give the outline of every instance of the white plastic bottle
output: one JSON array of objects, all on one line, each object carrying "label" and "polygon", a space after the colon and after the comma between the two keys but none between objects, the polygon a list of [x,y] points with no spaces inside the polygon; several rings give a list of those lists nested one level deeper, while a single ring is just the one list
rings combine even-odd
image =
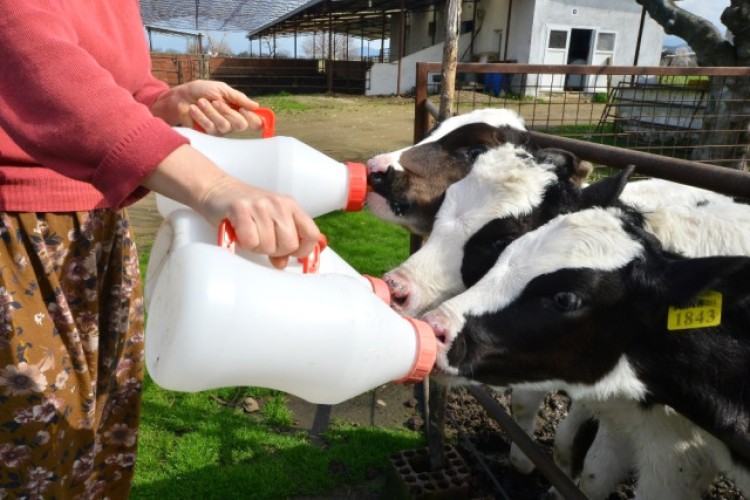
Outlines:
[{"label": "white plastic bottle", "polygon": [[221,387],[254,386],[278,389],[317,404],[336,404],[390,381],[418,381],[428,375],[435,361],[436,341],[432,330],[426,323],[399,315],[353,277],[341,274],[300,274],[280,271],[251,262],[214,244],[194,242],[176,248],[165,262],[151,295],[145,342],[147,368],[155,382],[166,389],[192,392]]},{"label": "white plastic bottle", "polygon": [[[213,136],[187,128],[177,127],[177,131],[190,139],[191,145],[217,164],[222,170],[247,183],[271,191],[292,196],[307,214],[314,217],[338,210],[357,211],[363,207],[367,189],[366,167],[358,163],[340,163],[315,149],[294,138],[281,136],[258,139],[238,139]],[[188,208],[183,205],[162,195],[156,194],[157,211],[164,217],[177,208]]]},{"label": "white plastic bottle", "polygon": [[[187,244],[199,242],[214,245],[219,239],[216,228],[197,213],[187,208],[180,208],[169,213],[157,232],[150,254],[144,284],[144,296],[146,307],[150,309],[151,296],[162,271],[176,249]],[[327,245],[320,251],[317,274],[342,274],[352,277],[374,293],[383,301],[390,305],[390,293],[383,279],[361,274],[352,267],[331,248]],[[237,249],[237,255],[251,262],[272,269],[267,256]],[[304,265],[296,259],[290,259],[287,267],[283,272],[302,274]],[[207,262],[201,264],[210,270],[211,263]]]}]

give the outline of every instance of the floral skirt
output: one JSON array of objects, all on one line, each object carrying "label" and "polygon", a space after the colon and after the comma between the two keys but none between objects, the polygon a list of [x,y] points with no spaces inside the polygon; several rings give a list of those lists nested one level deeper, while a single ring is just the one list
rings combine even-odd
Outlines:
[{"label": "floral skirt", "polygon": [[127,498],[134,470],[143,376],[143,304],[136,250],[125,211],[97,210],[86,212],[58,213],[0,213],[0,498]]}]

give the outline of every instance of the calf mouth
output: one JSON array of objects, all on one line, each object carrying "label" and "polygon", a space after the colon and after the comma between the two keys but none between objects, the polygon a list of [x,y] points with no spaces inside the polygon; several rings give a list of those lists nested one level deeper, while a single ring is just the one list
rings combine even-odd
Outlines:
[{"label": "calf mouth", "polygon": [[395,216],[403,216],[412,211],[414,203],[407,195],[404,189],[408,182],[405,182],[405,173],[401,171],[397,171],[393,166],[389,166],[386,171],[372,172],[368,175],[367,182],[369,192],[382,196]]}]

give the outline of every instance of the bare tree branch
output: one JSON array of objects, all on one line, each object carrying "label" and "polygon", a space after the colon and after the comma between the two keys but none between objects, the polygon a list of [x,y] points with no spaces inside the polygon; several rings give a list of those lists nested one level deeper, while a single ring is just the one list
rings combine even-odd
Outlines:
[{"label": "bare tree branch", "polygon": [[[652,18],[663,27],[666,33],[683,38],[695,51],[699,66],[733,66],[737,65],[735,50],[725,39],[712,23],[681,8],[676,6],[674,0],[636,0],[636,2],[643,6]],[[733,0],[732,4],[738,3],[747,4],[748,0]]]}]

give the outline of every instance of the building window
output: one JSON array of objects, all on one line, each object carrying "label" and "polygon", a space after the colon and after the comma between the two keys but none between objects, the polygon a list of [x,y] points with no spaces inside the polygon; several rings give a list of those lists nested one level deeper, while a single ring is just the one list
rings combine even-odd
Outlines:
[{"label": "building window", "polygon": [[429,22],[428,27],[428,36],[433,37],[435,36],[436,32],[436,24],[433,20],[433,22]]},{"label": "building window", "polygon": [[559,30],[551,30],[550,33],[548,43],[548,48],[553,49],[565,49],[567,46],[567,38],[568,32]]},{"label": "building window", "polygon": [[598,51],[605,51],[610,52],[614,50],[615,38],[615,33],[599,33],[598,35],[596,49]]},{"label": "building window", "polygon": [[463,34],[472,32],[474,27],[474,21],[472,20],[468,20],[470,21],[465,21],[461,22],[461,26],[460,33]]}]

